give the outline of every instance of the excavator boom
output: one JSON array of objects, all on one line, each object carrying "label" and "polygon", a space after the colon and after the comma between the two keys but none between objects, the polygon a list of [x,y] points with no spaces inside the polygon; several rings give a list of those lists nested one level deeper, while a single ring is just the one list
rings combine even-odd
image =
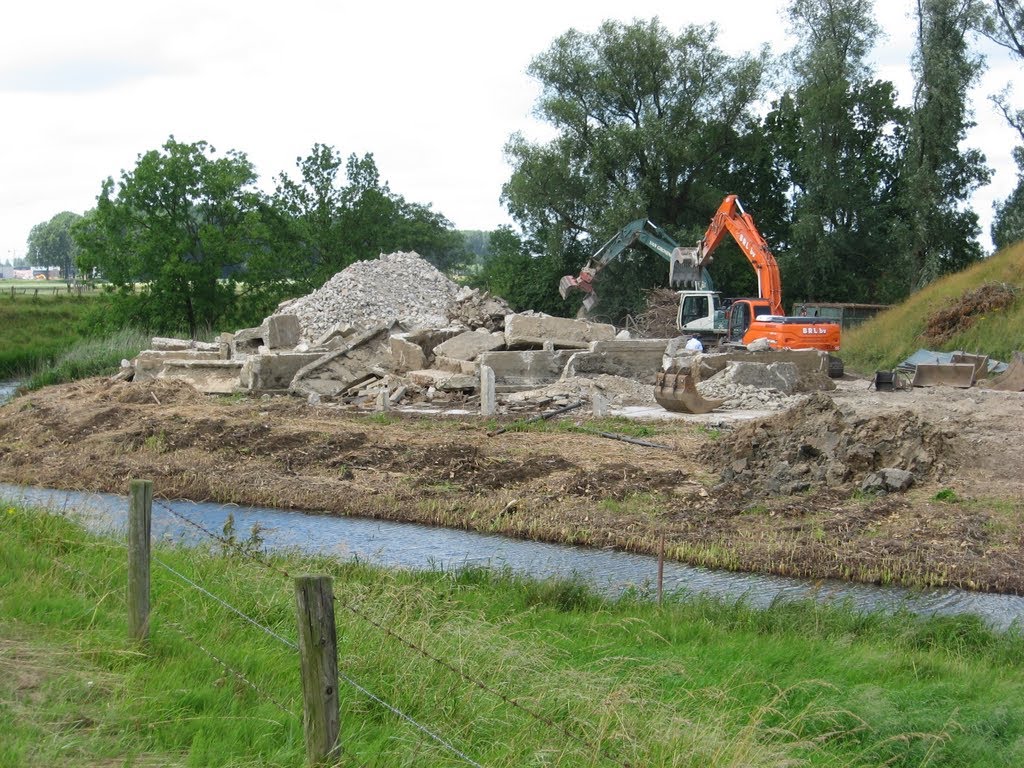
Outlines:
[{"label": "excavator boom", "polygon": [[744,211],[737,195],[731,194],[726,197],[714,215],[708,228],[691,257],[673,265],[673,277],[684,282],[696,284],[700,282],[717,249],[727,233],[732,235],[755,271],[758,283],[758,296],[768,301],[771,315],[783,315],[781,279],[777,263],[766,242],[758,230],[751,216]]}]

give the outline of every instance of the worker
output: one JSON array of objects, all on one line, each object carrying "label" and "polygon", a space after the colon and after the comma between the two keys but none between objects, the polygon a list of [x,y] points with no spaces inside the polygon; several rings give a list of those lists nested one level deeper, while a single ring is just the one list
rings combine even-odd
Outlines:
[{"label": "worker", "polygon": [[703,345],[698,335],[691,335],[684,347],[686,351],[703,352],[704,350]]}]

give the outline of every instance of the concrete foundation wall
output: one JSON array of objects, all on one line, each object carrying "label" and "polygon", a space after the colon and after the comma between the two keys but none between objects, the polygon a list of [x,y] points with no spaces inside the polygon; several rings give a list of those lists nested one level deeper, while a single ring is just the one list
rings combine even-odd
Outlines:
[{"label": "concrete foundation wall", "polygon": [[540,386],[558,381],[570,357],[575,353],[571,350],[546,351],[542,350],[525,350],[521,351],[499,351],[483,353],[478,359],[479,364],[488,366],[493,369],[497,386],[508,385],[520,386],[525,385]]},{"label": "concrete foundation wall", "polygon": [[617,340],[592,342],[589,350],[573,353],[564,370],[565,377],[605,374],[620,376],[633,379],[653,385],[656,373],[660,370],[668,339],[643,339],[641,340]]}]

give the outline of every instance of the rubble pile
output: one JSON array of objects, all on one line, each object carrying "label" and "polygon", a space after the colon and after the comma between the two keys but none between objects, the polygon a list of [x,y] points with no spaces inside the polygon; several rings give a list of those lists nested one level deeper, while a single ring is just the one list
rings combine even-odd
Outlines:
[{"label": "rubble pile", "polygon": [[942,471],[941,460],[952,436],[924,422],[910,411],[867,418],[850,416],[838,407],[831,398],[821,393],[814,393],[798,406],[779,415],[749,423],[705,448],[701,458],[725,467],[721,474],[722,485],[738,488],[742,495],[775,494],[787,495],[802,492],[814,486],[846,488],[856,485],[868,490],[903,490],[915,480]]},{"label": "rubble pile", "polygon": [[988,282],[964,294],[949,306],[939,310],[928,317],[926,322],[925,337],[936,342],[948,341],[954,336],[970,327],[977,317],[1007,308],[1015,302],[1018,292],[1016,287],[1007,283]]},{"label": "rubble pile", "polygon": [[398,322],[408,330],[447,326],[449,310],[460,293],[459,287],[429,263],[414,253],[382,254],[378,260],[356,262],[334,276],[319,289],[305,296],[285,303],[275,311],[275,315],[296,315],[300,321],[303,337],[309,342],[315,342],[340,323],[362,330]]}]

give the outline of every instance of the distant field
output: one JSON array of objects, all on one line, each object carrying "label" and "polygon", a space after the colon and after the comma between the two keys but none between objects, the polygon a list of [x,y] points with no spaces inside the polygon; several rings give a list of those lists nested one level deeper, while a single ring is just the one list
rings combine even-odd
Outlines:
[{"label": "distant field", "polygon": [[73,285],[69,288],[67,283],[57,280],[27,280],[1,279],[0,284],[0,298],[7,297],[48,297],[60,295],[81,295],[94,293],[98,290],[93,286]]}]

